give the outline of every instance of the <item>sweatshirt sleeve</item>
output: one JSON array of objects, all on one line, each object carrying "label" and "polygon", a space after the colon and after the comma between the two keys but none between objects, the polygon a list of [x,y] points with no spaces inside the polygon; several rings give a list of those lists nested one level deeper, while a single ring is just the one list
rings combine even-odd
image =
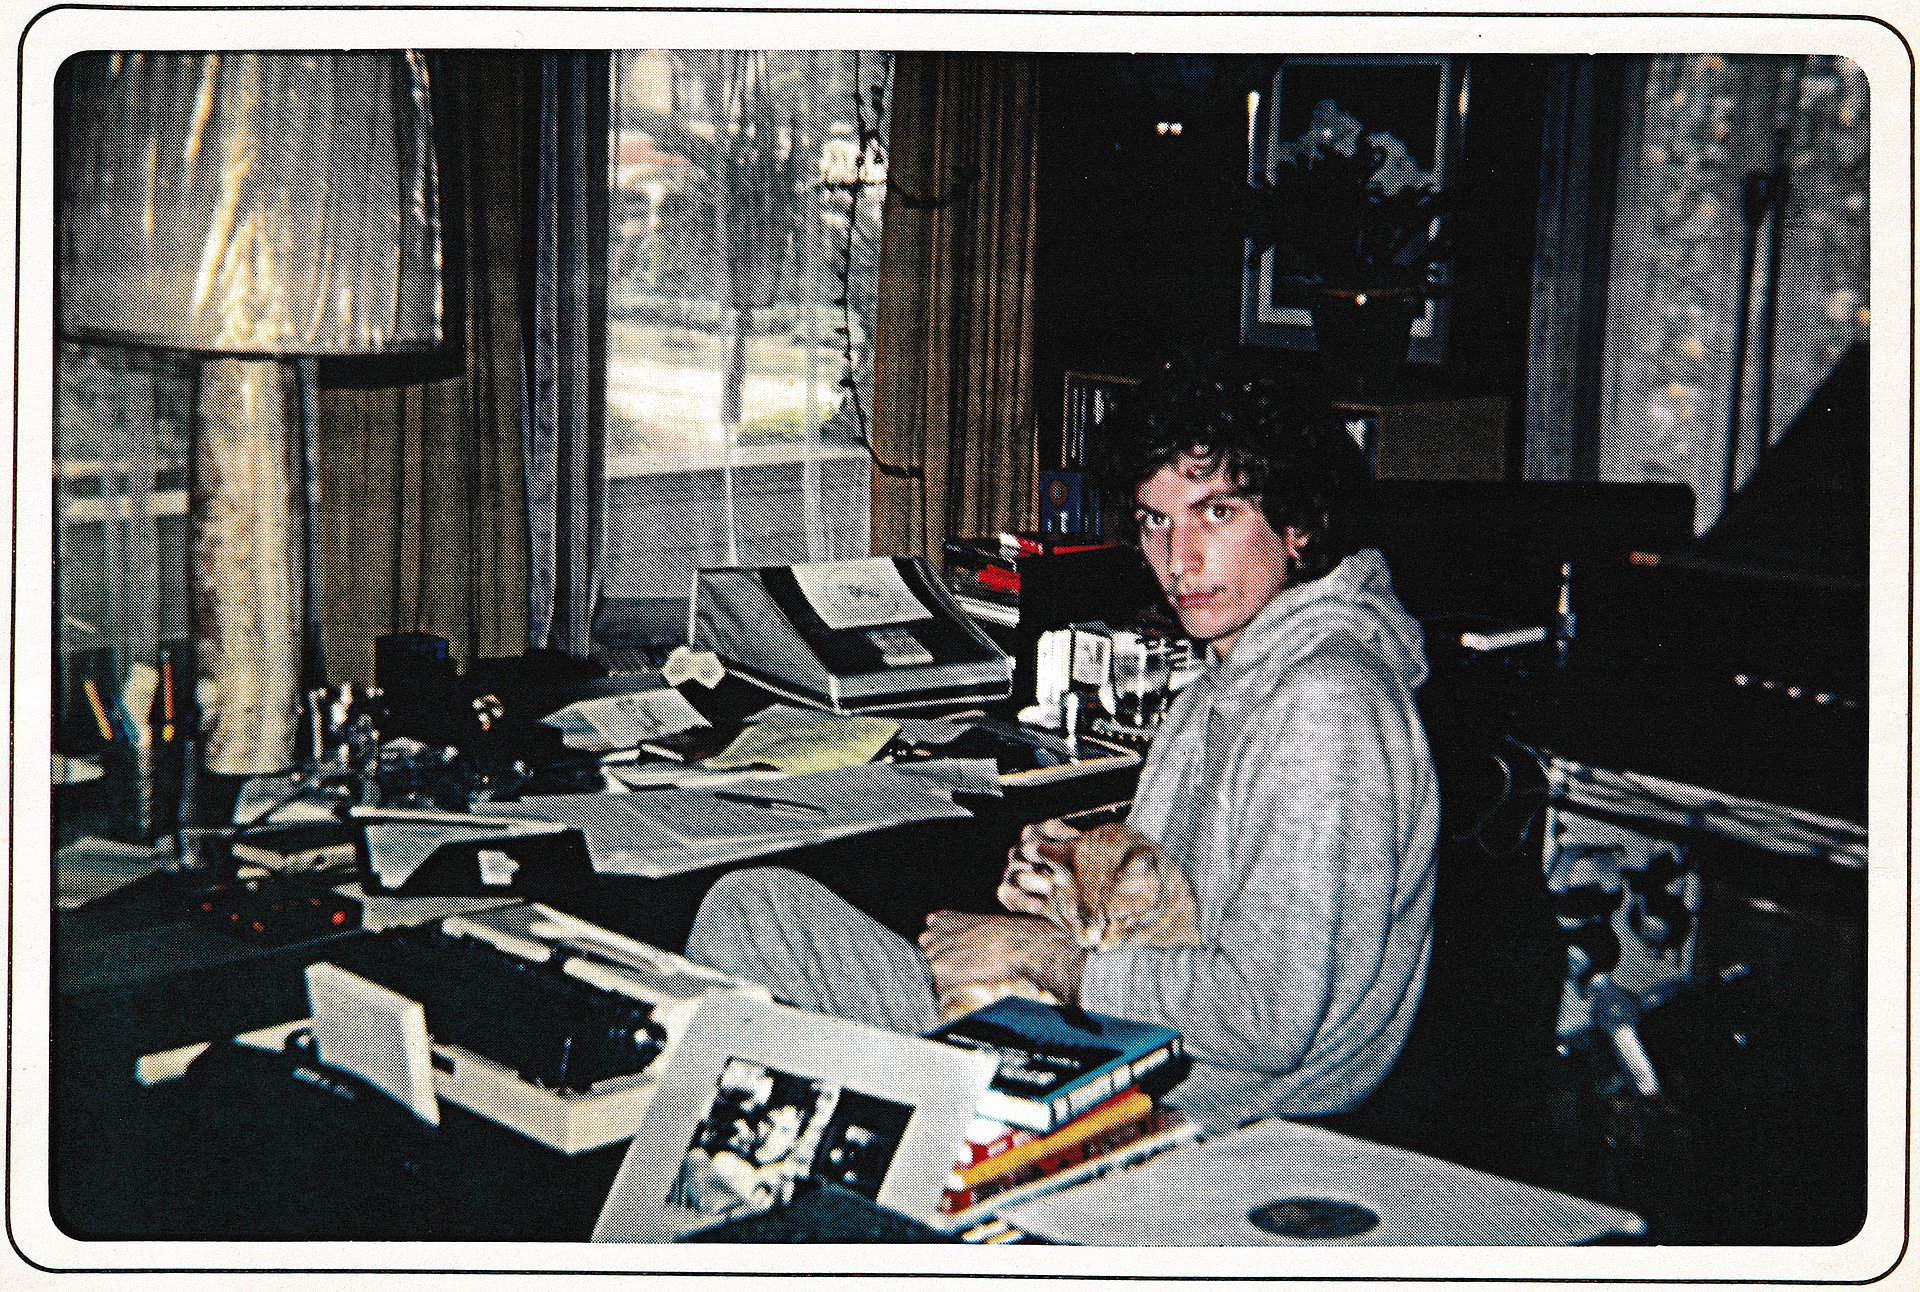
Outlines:
[{"label": "sweatshirt sleeve", "polygon": [[1391,747],[1408,743],[1401,703],[1380,674],[1343,655],[1302,660],[1242,727],[1210,787],[1194,784],[1182,809],[1204,815],[1188,868],[1198,894],[1225,894],[1216,933],[1204,946],[1119,948],[1087,959],[1080,1000],[1090,1010],[1176,1026],[1194,1059],[1217,1066],[1285,1074],[1300,1065],[1318,1037],[1343,1026],[1379,973],[1392,924],[1404,830],[1397,811]]}]

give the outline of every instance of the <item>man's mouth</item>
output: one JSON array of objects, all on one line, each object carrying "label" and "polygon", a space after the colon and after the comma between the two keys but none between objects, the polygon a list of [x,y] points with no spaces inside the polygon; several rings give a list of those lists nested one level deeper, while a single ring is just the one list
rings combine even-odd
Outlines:
[{"label": "man's mouth", "polygon": [[1177,609],[1184,610],[1196,609],[1206,604],[1215,594],[1216,590],[1177,592],[1173,595],[1173,602]]}]

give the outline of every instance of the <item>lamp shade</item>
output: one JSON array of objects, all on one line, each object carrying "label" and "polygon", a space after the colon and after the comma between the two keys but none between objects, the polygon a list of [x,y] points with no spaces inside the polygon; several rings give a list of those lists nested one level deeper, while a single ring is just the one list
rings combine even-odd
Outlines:
[{"label": "lamp shade", "polygon": [[60,243],[60,318],[70,336],[183,350],[275,356],[359,354],[434,347],[441,332],[440,237],[427,66],[418,54],[88,53],[72,59]]},{"label": "lamp shade", "polygon": [[432,349],[441,333],[440,231],[427,64],[416,54],[202,53],[89,53],[66,66],[58,277],[60,326],[72,337],[203,353],[188,512],[192,633],[203,762],[208,771],[229,775],[265,775],[292,764],[298,728],[307,524],[301,404],[292,357]]}]

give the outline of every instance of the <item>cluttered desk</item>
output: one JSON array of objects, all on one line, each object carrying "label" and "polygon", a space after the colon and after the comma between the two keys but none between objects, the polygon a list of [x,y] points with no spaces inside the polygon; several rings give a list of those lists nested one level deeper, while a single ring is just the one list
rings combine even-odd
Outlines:
[{"label": "cluttered desk", "polygon": [[[912,567],[864,561],[848,581],[741,580],[725,618],[752,631],[725,637],[701,622],[658,675],[557,679],[552,661],[522,661],[454,684],[425,642],[391,644],[408,696],[316,694],[308,765],[236,786],[227,822],[185,826],[176,862],[72,913],[57,929],[52,1191],[55,1220],[71,1237],[841,1240],[1120,1242],[1578,1242],[1645,1228],[1633,1213],[1315,1127],[1272,1122],[1210,1137],[1156,1097],[1181,1069],[1179,1033],[1009,998],[917,1038],[794,1009],[676,954],[704,891],[728,868],[777,858],[911,937],[928,909],[990,909],[1007,844],[1023,822],[1099,809],[1129,797],[1138,750],[1092,736],[1054,696],[1065,730],[1041,730],[1005,715],[1006,658],[965,624],[921,632],[900,599],[945,608]],[[851,631],[891,663],[886,707],[793,665],[832,656],[818,642]],[[986,657],[970,678],[944,676],[917,698],[898,684],[951,649]],[[1170,1223],[1123,1199],[1139,1187],[1220,1201]],[[816,609],[861,605],[887,622],[793,626],[795,594]],[[1097,685],[1075,700],[1110,706]]]}]

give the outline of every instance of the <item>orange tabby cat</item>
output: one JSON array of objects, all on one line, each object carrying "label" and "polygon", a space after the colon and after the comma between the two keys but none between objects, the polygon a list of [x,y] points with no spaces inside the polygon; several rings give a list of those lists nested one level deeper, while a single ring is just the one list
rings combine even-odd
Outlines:
[{"label": "orange tabby cat", "polygon": [[[1122,823],[1110,823],[1068,840],[1044,840],[1039,846],[1040,859],[1033,869],[1052,878],[1052,891],[1042,915],[1088,951],[1105,951],[1124,944],[1164,946],[1199,944],[1194,896],[1183,872],[1153,841]],[[941,993],[940,1010],[943,1022],[972,1011],[1011,994],[1057,1004],[1058,999],[1027,979],[1015,978],[993,982],[961,984]]]}]

